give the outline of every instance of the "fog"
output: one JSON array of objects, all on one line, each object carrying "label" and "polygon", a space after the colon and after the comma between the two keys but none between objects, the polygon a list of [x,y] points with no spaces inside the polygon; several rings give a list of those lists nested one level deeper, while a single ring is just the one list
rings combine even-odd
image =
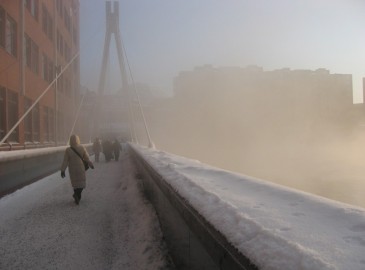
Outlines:
[{"label": "fog", "polygon": [[[364,185],[365,165],[365,143],[364,110],[362,104],[353,105],[362,101],[362,78],[365,74],[365,55],[363,51],[365,44],[363,32],[365,4],[361,1],[326,0],[322,1],[312,0],[297,2],[287,0],[269,1],[244,1],[228,2],[211,0],[174,2],[161,0],[156,2],[120,0],[120,27],[131,70],[135,79],[152,140],[159,149],[198,160],[228,170],[264,179],[344,202],[365,207]],[[97,0],[80,0],[81,22],[81,80],[83,85],[96,92],[100,73],[105,23],[104,2]],[[123,109],[115,114],[114,118],[133,119],[133,125],[129,123],[129,128],[135,132],[139,143],[149,145],[135,90],[131,87],[132,112],[128,112],[124,88],[122,92]],[[112,40],[105,95],[120,94],[120,73],[113,41]]]},{"label": "fog", "polygon": [[[365,162],[365,128],[361,126],[364,111],[361,105],[352,105],[351,76],[332,74],[325,70],[309,71],[282,70],[269,72],[257,67],[239,68],[218,68],[206,66],[180,73],[174,80],[174,97],[157,101],[145,108],[153,140],[158,149],[188,157],[228,170],[256,177],[344,202],[365,207],[364,187]],[[144,136],[141,128],[140,137]]]}]

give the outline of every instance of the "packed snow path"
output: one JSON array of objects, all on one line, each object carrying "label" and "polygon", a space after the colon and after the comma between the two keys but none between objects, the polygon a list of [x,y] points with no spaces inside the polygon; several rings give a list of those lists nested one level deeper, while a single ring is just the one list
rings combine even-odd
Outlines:
[{"label": "packed snow path", "polygon": [[114,161],[95,163],[95,170],[87,170],[87,186],[82,195],[80,205],[75,204],[72,197],[73,192],[66,170],[66,178],[62,179],[59,172],[43,179],[12,194],[0,199],[0,269],[137,269],[169,269],[173,268],[167,257],[167,253],[154,209],[143,196],[135,176],[135,171],[127,153],[123,152],[118,162]]}]

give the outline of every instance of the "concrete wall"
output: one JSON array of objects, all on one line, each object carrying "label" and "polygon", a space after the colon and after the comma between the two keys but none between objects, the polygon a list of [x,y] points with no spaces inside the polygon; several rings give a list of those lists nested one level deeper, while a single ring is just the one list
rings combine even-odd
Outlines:
[{"label": "concrete wall", "polygon": [[[36,181],[59,170],[62,162],[64,153],[66,146],[50,148],[19,151],[3,152],[0,156],[0,197],[6,194],[9,194],[17,189]],[[91,144],[85,145],[89,153],[91,153]]]},{"label": "concrete wall", "polygon": [[210,224],[185,200],[171,188],[157,172],[154,168],[152,168],[136,150],[129,146],[130,153],[138,169],[139,177],[142,181],[145,192],[148,198],[154,206],[158,215],[161,227],[171,255],[177,268],[182,269],[196,270],[207,269],[211,270],[218,269],[223,269],[230,270],[241,269],[250,270],[257,269],[256,265],[251,264],[249,259],[245,257],[234,248],[227,240],[224,235],[220,233]]}]

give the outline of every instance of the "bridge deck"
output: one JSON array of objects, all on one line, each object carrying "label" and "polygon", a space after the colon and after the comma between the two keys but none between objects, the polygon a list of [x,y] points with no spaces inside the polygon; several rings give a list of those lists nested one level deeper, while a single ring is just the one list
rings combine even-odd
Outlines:
[{"label": "bridge deck", "polygon": [[119,162],[114,161],[95,163],[95,170],[87,171],[87,186],[83,193],[82,200],[78,206],[73,202],[72,191],[68,177],[63,179],[56,173],[1,199],[0,204],[0,269],[152,269],[171,268],[166,257],[166,249],[161,239],[161,234],[156,216],[152,207],[142,196],[135,177],[134,169],[127,153],[123,153]]}]

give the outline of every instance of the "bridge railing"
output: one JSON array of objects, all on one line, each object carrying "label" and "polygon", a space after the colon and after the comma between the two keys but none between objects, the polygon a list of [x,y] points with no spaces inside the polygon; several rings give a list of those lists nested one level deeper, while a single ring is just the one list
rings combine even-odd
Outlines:
[{"label": "bridge railing", "polygon": [[[0,152],[0,197],[4,195],[12,192],[19,188],[20,188],[55,172],[60,169],[64,153],[67,146],[60,146],[58,147],[42,148],[38,149],[24,150],[5,152]],[[85,144],[84,146],[88,149],[90,154],[91,144]]]},{"label": "bridge railing", "polygon": [[138,169],[139,177],[142,181],[145,192],[155,208],[159,218],[161,227],[170,252],[176,265],[177,269],[225,269],[229,270],[240,269],[251,270],[258,268],[251,263],[249,259],[244,256],[233,246],[228,242],[225,236],[218,231],[202,216],[182,197],[166,182],[163,178],[143,157],[133,145],[129,145],[129,149]]}]

